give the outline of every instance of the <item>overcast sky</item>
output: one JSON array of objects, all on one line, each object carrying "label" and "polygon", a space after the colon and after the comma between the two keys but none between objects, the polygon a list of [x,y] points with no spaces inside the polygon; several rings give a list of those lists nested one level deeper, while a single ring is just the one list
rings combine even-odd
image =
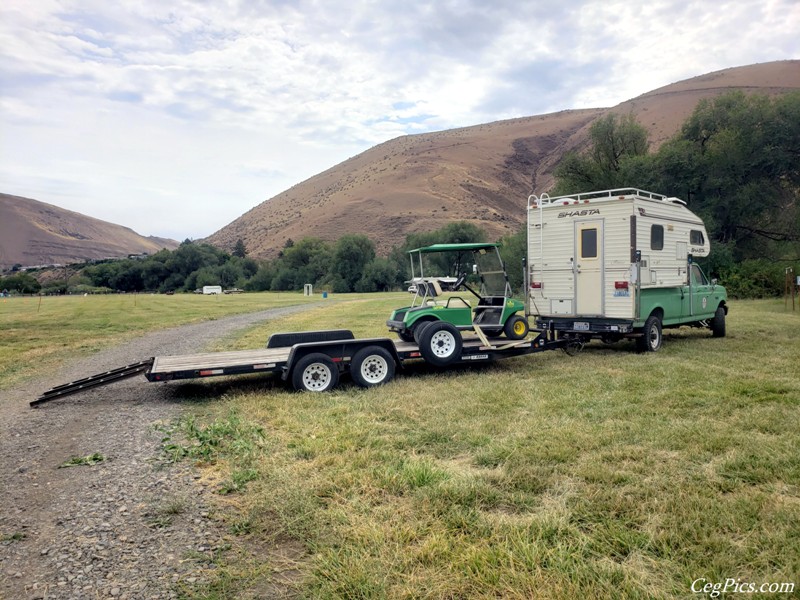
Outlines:
[{"label": "overcast sky", "polygon": [[135,229],[138,233],[182,239],[206,237],[266,199],[374,145],[398,136],[575,108],[611,106],[663,85],[722,68],[800,57],[800,0],[596,0],[474,0],[437,2],[345,0],[207,0],[1,0],[0,5],[0,192],[30,197]]}]

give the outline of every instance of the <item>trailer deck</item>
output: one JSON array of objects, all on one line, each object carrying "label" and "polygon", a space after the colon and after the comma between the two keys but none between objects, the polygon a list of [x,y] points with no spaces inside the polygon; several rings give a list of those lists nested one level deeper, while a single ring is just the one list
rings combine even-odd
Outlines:
[{"label": "trailer deck", "polygon": [[[290,379],[297,390],[322,391],[335,387],[340,372],[350,371],[355,382],[364,387],[385,383],[393,378],[395,367],[402,368],[405,361],[424,358],[418,344],[385,338],[355,339],[351,331],[343,330],[325,331],[276,334],[271,336],[267,348],[167,356],[159,356],[52,388],[29,404],[34,407],[46,402],[134,376],[142,372],[149,382],[155,382],[257,373],[279,373],[284,380]],[[552,331],[541,331],[536,338],[517,341],[485,337],[478,328],[476,337],[464,338],[460,350],[450,364],[484,362],[564,347],[567,340],[557,339]]]}]

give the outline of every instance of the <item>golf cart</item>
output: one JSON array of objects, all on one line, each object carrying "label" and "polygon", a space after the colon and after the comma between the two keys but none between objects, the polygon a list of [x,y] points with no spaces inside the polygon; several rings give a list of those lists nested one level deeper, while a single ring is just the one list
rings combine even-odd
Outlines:
[{"label": "golf cart", "polygon": [[[438,244],[409,251],[412,277],[410,284],[417,288],[411,305],[394,311],[387,323],[389,329],[396,332],[402,340],[409,342],[414,341],[422,346],[423,334],[433,323],[437,325],[434,329],[442,335],[449,331],[451,336],[465,330],[478,330],[489,337],[503,335],[510,340],[522,340],[528,335],[529,329],[522,302],[511,298],[511,290],[504,265],[500,256],[498,243],[463,243],[459,244]],[[425,255],[446,253],[456,280],[451,283],[451,278],[426,276],[423,261]],[[467,281],[467,267],[476,274],[480,282],[480,290],[476,291]],[[457,294],[462,287],[476,298],[472,302]],[[443,284],[450,291],[445,297],[442,290]]]}]

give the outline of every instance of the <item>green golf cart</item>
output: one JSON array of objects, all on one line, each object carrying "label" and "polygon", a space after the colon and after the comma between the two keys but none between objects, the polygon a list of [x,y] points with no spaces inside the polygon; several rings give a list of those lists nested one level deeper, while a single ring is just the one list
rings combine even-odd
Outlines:
[{"label": "green golf cart", "polygon": [[[480,329],[481,333],[490,336],[504,335],[510,340],[522,340],[528,335],[529,327],[522,302],[512,298],[506,270],[500,255],[498,243],[463,243],[459,244],[438,244],[409,251],[412,277],[409,288],[415,291],[411,306],[395,309],[387,323],[389,329],[396,332],[401,339],[408,342],[414,341],[423,347],[423,334],[432,324],[437,326],[427,334],[440,338],[438,346],[449,358],[452,345],[457,345],[460,351],[460,331]],[[426,276],[423,258],[444,253],[438,260],[440,269],[445,260],[450,266],[449,270],[456,276],[444,277]],[[480,283],[479,291],[468,283],[467,269],[475,274]],[[475,298],[458,295],[461,289],[468,291]]]}]

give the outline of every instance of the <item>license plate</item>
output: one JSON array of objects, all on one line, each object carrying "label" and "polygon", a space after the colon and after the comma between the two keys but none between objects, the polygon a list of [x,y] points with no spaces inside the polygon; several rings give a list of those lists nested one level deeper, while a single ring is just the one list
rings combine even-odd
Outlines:
[{"label": "license plate", "polygon": [[587,322],[574,322],[574,324],[573,329],[579,331],[588,331],[590,328],[590,324]]}]

